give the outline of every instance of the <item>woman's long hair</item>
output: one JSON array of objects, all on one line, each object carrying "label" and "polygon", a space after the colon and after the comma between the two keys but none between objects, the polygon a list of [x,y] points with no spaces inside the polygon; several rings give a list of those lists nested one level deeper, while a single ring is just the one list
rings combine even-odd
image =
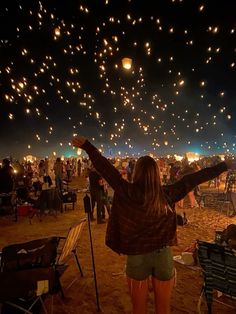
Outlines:
[{"label": "woman's long hair", "polygon": [[153,214],[159,215],[167,212],[167,202],[164,195],[161,184],[158,165],[154,159],[148,156],[143,156],[138,159],[135,166],[133,178],[133,183],[138,185],[141,189],[143,193],[144,201],[144,207],[147,208],[147,213],[152,215]]}]

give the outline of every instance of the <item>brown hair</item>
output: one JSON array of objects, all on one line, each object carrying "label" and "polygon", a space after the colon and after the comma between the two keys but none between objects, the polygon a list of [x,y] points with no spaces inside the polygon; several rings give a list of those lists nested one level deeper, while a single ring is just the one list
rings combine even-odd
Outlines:
[{"label": "brown hair", "polygon": [[149,156],[144,156],[140,157],[136,163],[134,171],[133,182],[134,184],[138,184],[142,189],[144,198],[144,207],[146,207],[149,214],[159,214],[168,212],[166,207],[167,203],[162,189],[158,166],[155,160]]}]

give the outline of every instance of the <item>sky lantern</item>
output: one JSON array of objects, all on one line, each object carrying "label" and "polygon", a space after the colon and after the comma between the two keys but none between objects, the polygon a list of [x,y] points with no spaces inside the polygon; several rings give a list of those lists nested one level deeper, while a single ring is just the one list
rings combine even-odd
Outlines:
[{"label": "sky lantern", "polygon": [[[145,2],[128,0],[133,6],[124,6],[122,17],[114,0],[90,1],[89,10],[83,0],[75,11],[73,6],[64,6],[62,11],[59,0],[52,6],[50,1],[33,1],[29,8],[21,5],[21,1],[12,1],[12,5],[6,3],[3,7],[4,15],[11,25],[0,44],[1,63],[0,75],[2,94],[0,110],[0,117],[4,119],[4,133],[0,137],[0,142],[4,141],[8,145],[0,145],[0,152],[3,156],[16,151],[18,155],[25,151],[41,156],[42,151],[51,155],[55,149],[54,158],[59,157],[63,149],[69,157],[73,144],[67,141],[76,132],[84,132],[92,142],[103,150],[109,145],[112,155],[129,156],[146,154],[156,150],[163,154],[197,149],[204,154],[236,152],[235,129],[235,107],[231,99],[236,98],[236,91],[231,88],[232,83],[236,78],[236,64],[234,39],[236,35],[236,26],[229,21],[229,27],[223,27],[233,8],[228,5],[215,6],[213,1],[208,1],[206,6],[202,1],[189,13],[188,1],[178,0],[166,1],[158,10],[158,16],[153,14],[156,9],[155,2],[150,3],[147,13]],[[178,11],[180,7],[173,2],[181,2],[181,9],[192,16],[179,30]],[[204,14],[217,9],[217,19],[206,21]],[[14,140],[17,135],[17,130],[21,130],[21,139],[16,148]],[[39,49],[38,39],[52,49]],[[28,125],[29,121],[35,127],[29,139]],[[58,105],[61,108],[56,120],[54,118]],[[76,153],[78,148],[73,148],[74,154],[77,158],[83,157]],[[22,12],[22,18],[19,26],[19,7]],[[90,75],[84,75],[88,63]],[[225,34],[225,45],[219,38]],[[61,128],[66,128],[68,132],[60,134]],[[12,50],[12,37],[17,39]],[[99,9],[99,20],[94,18]],[[5,19],[0,19],[3,29]],[[193,58],[188,58],[194,52]],[[96,127],[96,133],[92,126]]]},{"label": "sky lantern", "polygon": [[54,29],[54,32],[55,36],[60,36],[61,32],[60,34],[60,29],[58,27]]},{"label": "sky lantern", "polygon": [[123,68],[128,70],[131,69],[132,65],[132,60],[133,59],[129,58],[126,57],[122,59],[122,64]]}]

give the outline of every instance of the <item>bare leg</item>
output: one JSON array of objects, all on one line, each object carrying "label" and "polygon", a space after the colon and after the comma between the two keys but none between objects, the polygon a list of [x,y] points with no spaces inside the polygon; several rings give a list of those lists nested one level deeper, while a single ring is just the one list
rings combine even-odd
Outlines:
[{"label": "bare leg", "polygon": [[133,314],[146,314],[147,312],[147,306],[148,292],[148,288],[149,278],[146,279],[141,281],[135,280],[128,277],[127,276],[127,280],[130,294],[132,302],[133,308]]},{"label": "bare leg", "polygon": [[180,209],[181,208],[182,210],[184,203],[184,199],[181,199],[181,200],[177,202],[177,203]]},{"label": "bare leg", "polygon": [[191,208],[195,207],[197,203],[195,197],[193,190],[192,192],[191,190],[188,194],[189,199]]},{"label": "bare leg", "polygon": [[154,277],[152,277],[152,281],[155,299],[155,310],[156,314],[169,314],[170,312],[170,304],[172,289],[175,282],[175,276],[169,280],[165,281],[161,281],[159,280]]}]

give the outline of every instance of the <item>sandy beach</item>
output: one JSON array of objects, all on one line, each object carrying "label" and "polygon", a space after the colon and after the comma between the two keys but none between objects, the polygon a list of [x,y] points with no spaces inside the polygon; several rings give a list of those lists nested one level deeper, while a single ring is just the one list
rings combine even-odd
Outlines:
[{"label": "sandy beach", "polygon": [[[106,314],[131,313],[131,304],[128,292],[124,270],[125,268],[125,256],[120,256],[110,250],[105,244],[105,238],[106,224],[97,225],[94,220],[91,225],[99,298],[101,312]],[[73,258],[70,259],[68,268],[63,275],[62,280],[65,296],[65,300],[58,296],[54,296],[54,313],[61,314],[91,314],[97,312],[92,263],[88,227],[87,223],[82,234],[78,249],[78,256],[85,277],[81,277],[79,271]],[[0,243],[1,250],[5,245],[22,242],[53,235],[62,236],[66,235],[71,224],[86,216],[84,212],[82,200],[84,193],[79,193],[75,210],[68,209],[66,212],[60,213],[56,217],[48,215],[44,217],[41,223],[36,216],[30,225],[27,217],[19,217],[18,222],[14,222],[8,217],[0,217],[0,226],[1,230]],[[236,218],[230,218],[226,216],[224,212],[220,212],[216,209],[212,208],[197,208],[193,209],[187,208],[185,210],[188,220],[188,225],[178,227],[178,246],[173,248],[174,255],[179,255],[185,248],[189,246],[197,239],[212,241],[214,238],[215,230],[223,230],[229,223],[236,223]],[[188,313],[197,313],[197,304],[201,289],[202,283],[201,271],[199,267],[189,267],[175,262],[177,273],[177,282],[173,294],[171,305],[171,313],[181,314]],[[213,313],[235,313],[235,311],[219,304],[214,302],[213,307]],[[149,304],[149,313],[154,313],[153,300],[153,293],[150,285]],[[85,179],[80,180],[72,183],[79,189],[85,186]],[[75,277],[79,278],[68,290],[66,287]]]}]

